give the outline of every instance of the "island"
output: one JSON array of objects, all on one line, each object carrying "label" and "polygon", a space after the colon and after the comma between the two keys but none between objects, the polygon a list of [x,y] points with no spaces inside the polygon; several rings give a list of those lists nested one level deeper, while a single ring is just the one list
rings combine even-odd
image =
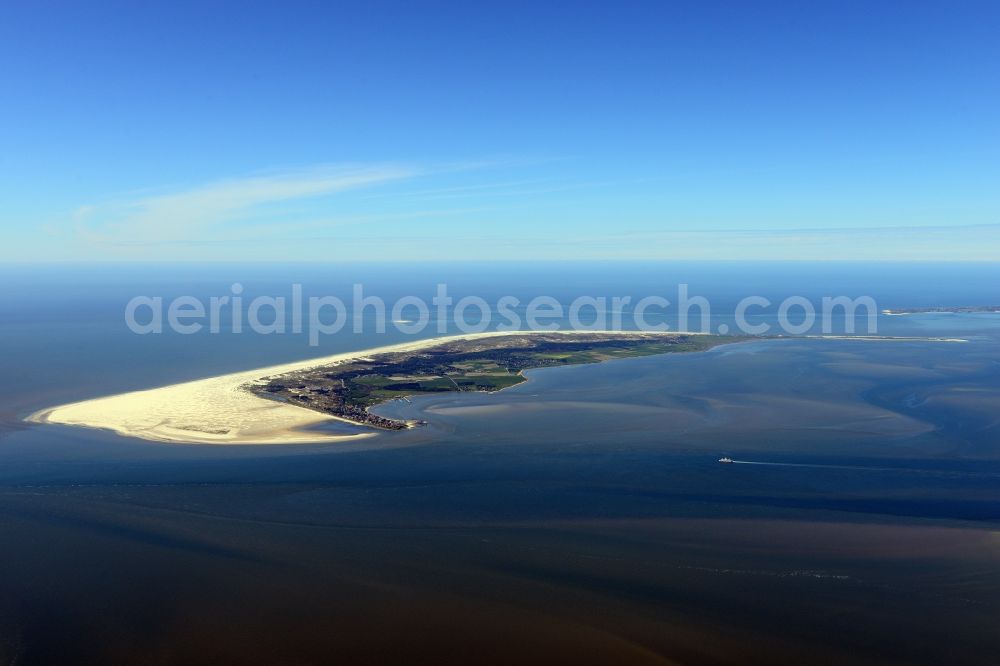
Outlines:
[{"label": "island", "polygon": [[[448,391],[497,391],[524,381],[524,369],[552,367],[656,354],[701,351],[725,343],[747,340],[750,336],[720,336],[689,333],[554,331],[550,332],[486,332],[411,341],[365,350],[358,350],[96,398],[41,409],[25,418],[28,423],[106,429],[128,437],[179,444],[252,445],[329,443],[365,447],[378,430],[399,430],[419,424],[384,418],[372,413],[370,408],[389,400]],[[960,342],[964,339],[821,335],[808,337],[838,340]],[[324,427],[336,419],[356,426],[342,429]],[[804,339],[791,335],[784,340]]]},{"label": "island", "polygon": [[982,305],[978,306],[943,306],[899,308],[883,309],[880,314],[887,315],[904,315],[949,313],[950,314],[975,314],[979,313],[1000,314],[1000,306],[996,305]]},{"label": "island", "polygon": [[493,392],[525,382],[523,371],[528,369],[594,363],[615,359],[669,353],[703,351],[720,344],[738,341],[744,337],[650,332],[580,332],[576,334],[534,332],[509,334],[498,337],[447,339],[431,346],[412,350],[382,353],[329,365],[321,365],[266,378],[247,385],[247,389],[261,397],[315,410],[352,423],[388,430],[399,430],[419,425],[421,421],[404,421],[382,417],[371,412],[371,408],[387,401],[425,394],[470,391]]}]

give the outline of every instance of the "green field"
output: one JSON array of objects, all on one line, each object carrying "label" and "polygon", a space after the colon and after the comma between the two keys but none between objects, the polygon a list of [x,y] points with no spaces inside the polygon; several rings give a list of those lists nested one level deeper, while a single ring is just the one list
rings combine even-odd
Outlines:
[{"label": "green field", "polygon": [[742,339],[735,337],[637,333],[633,336],[611,336],[598,333],[587,337],[574,337],[514,334],[488,341],[462,340],[444,342],[437,346],[414,352],[386,354],[373,358],[272,379],[261,391],[268,397],[323,411],[346,419],[386,428],[400,428],[406,425],[369,413],[368,408],[387,401],[409,396],[446,392],[497,391],[524,382],[523,371],[527,369],[595,363],[615,359],[671,353],[703,351],[717,345]]}]

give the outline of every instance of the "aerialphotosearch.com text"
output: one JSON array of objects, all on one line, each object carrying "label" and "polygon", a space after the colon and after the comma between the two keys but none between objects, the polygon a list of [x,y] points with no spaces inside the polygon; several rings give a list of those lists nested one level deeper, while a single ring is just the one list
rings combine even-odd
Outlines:
[{"label": "aerialphotosearch.com text", "polygon": [[662,295],[578,296],[567,302],[545,294],[525,300],[508,294],[491,300],[470,294],[455,299],[445,283],[438,284],[431,298],[409,295],[388,302],[380,296],[367,293],[363,284],[353,284],[349,297],[305,295],[301,284],[291,284],[287,295],[244,296],[242,283],[232,283],[228,293],[204,298],[188,295],[166,298],[154,295],[136,295],[125,306],[125,324],[136,334],[157,334],[168,330],[181,334],[210,333],[307,334],[309,346],[319,346],[321,338],[344,331],[385,333],[389,327],[409,335],[460,333],[572,330],[579,331],[635,330],[657,332],[669,331],[739,335],[789,334],[800,335],[812,332],[872,335],[877,332],[877,304],[870,296],[822,296],[818,304],[805,296],[791,295],[777,302],[760,295],[748,295],[719,315],[714,327],[711,299],[690,293],[689,284],[678,284],[672,299]]}]

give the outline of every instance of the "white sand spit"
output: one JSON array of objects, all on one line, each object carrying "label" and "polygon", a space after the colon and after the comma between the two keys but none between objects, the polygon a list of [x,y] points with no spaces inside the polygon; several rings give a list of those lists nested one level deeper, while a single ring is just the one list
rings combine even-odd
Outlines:
[{"label": "white sand spit", "polygon": [[[122,435],[163,442],[225,444],[276,444],[354,440],[374,436],[372,432],[343,435],[304,431],[307,427],[331,421],[334,417],[309,409],[258,397],[244,388],[247,384],[290,372],[343,363],[381,353],[408,351],[429,347],[448,340],[469,339],[528,333],[521,331],[470,334],[418,340],[413,342],[351,352],[213,377],[157,388],[94,399],[48,408],[32,414],[25,420],[36,423],[51,423],[111,430]],[[579,333],[608,333],[604,331],[579,331]],[[566,331],[557,333],[573,334],[577,331]]]}]

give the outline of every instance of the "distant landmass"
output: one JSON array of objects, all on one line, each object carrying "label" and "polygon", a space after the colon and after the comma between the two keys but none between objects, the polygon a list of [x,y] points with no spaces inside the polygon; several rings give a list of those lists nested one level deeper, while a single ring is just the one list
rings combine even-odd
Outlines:
[{"label": "distant landmass", "polygon": [[901,315],[918,314],[941,313],[983,313],[1000,314],[1000,305],[981,305],[979,306],[943,306],[883,309],[881,312],[885,315]]},{"label": "distant landmass", "polygon": [[456,339],[416,350],[378,354],[335,365],[319,366],[268,378],[266,382],[248,387],[256,395],[312,409],[352,422],[384,429],[399,430],[420,424],[381,417],[369,412],[370,408],[381,403],[414,395],[454,391],[497,391],[526,381],[522,373],[526,369],[598,362],[614,359],[668,353],[702,351],[718,345],[743,339],[735,336],[696,335],[671,333],[595,333],[579,333],[571,337],[558,333],[513,334],[501,337]]}]

